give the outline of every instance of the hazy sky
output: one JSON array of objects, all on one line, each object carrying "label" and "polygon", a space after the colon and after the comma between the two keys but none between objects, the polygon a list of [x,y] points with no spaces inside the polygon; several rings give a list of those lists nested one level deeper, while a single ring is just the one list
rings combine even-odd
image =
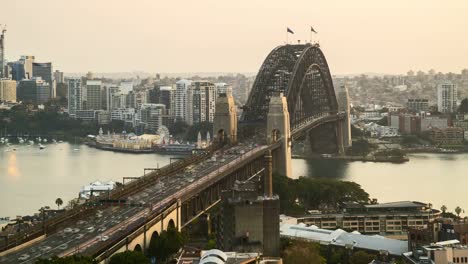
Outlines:
[{"label": "hazy sky", "polygon": [[410,69],[415,69],[459,72],[463,68],[468,67],[468,0],[462,0],[305,0],[301,1],[287,0],[185,0],[0,0],[0,23],[9,25],[6,39],[7,59],[16,60],[22,54],[35,55],[38,61],[52,61],[55,68],[68,72],[84,72],[89,70],[96,72],[138,71],[157,72],[257,72],[264,59],[273,47],[284,43],[286,25],[296,32],[289,40],[309,39],[309,26],[313,25],[318,32],[318,38],[327,58],[333,74],[372,72],[387,73],[404,73]]}]

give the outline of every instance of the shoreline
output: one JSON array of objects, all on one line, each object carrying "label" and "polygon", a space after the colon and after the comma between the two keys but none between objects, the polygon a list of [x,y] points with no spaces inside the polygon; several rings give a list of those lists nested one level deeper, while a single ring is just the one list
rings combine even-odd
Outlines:
[{"label": "shoreline", "polygon": [[374,157],[352,156],[333,156],[329,157],[315,156],[295,155],[291,155],[293,159],[317,160],[340,160],[351,161],[372,162],[376,162],[403,163],[408,162],[410,159],[407,157]]}]

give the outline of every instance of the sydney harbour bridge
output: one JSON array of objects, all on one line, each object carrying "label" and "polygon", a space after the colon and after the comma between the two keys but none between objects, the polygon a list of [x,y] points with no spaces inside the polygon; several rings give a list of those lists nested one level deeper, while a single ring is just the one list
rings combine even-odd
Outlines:
[{"label": "sydney harbour bridge", "polygon": [[[286,45],[277,47],[271,51],[260,68],[239,122],[236,106],[232,95],[221,96],[217,101],[213,128],[214,139],[210,148],[195,153],[188,157],[153,171],[114,189],[106,197],[115,203],[105,203],[97,197],[93,197],[85,203],[47,220],[43,224],[4,238],[0,245],[0,263],[33,263],[37,259],[56,255],[65,256],[77,254],[90,256],[105,264],[113,254],[127,250],[146,251],[162,231],[172,227],[182,230],[199,217],[209,213],[212,208],[220,202],[222,191],[230,189],[236,181],[249,179],[255,176],[264,178],[265,195],[272,196],[271,177],[274,170],[288,177],[292,177],[291,150],[296,140],[306,140],[314,153],[341,154],[350,143],[349,120],[346,91],[339,90],[337,99],[330,71],[325,57],[318,44]],[[337,100],[344,95],[344,100]]]}]

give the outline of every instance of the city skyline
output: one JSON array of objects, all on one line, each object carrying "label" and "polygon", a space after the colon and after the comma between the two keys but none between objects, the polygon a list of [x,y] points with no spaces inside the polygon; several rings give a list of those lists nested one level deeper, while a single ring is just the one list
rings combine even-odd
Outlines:
[{"label": "city skyline", "polygon": [[[139,1],[137,5],[128,3],[103,1],[98,3],[89,1],[69,2],[46,0],[39,3],[32,1],[4,3],[0,15],[2,24],[7,24],[6,45],[6,58],[10,61],[17,60],[20,55],[35,55],[39,61],[53,61],[55,68],[68,72],[129,72],[133,71],[156,72],[255,72],[272,46],[285,44],[287,26],[296,32],[289,35],[289,43],[296,43],[299,37],[302,43],[310,38],[309,30],[312,25],[319,33],[312,38],[319,41],[327,56],[331,68],[335,75],[369,73],[402,74],[411,69],[427,71],[432,68],[442,72],[458,72],[467,67],[468,55],[468,39],[460,33],[468,24],[464,17],[468,7],[468,3],[461,1],[444,2],[440,1],[393,1],[384,3],[366,0],[349,2],[339,1],[328,1],[324,3],[313,3],[306,1],[296,1],[292,3],[281,3],[277,1],[261,2],[242,1],[235,4],[206,1],[194,3],[157,3],[149,1]],[[39,15],[41,19],[25,19]]]}]

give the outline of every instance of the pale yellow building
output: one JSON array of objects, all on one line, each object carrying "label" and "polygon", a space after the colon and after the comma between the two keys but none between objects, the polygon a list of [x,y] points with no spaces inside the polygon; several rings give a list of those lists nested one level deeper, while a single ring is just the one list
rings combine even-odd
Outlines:
[{"label": "pale yellow building", "polygon": [[16,102],[16,96],[17,98],[16,89],[16,81],[12,80],[2,79],[4,80],[0,80],[0,101],[7,102]]}]

